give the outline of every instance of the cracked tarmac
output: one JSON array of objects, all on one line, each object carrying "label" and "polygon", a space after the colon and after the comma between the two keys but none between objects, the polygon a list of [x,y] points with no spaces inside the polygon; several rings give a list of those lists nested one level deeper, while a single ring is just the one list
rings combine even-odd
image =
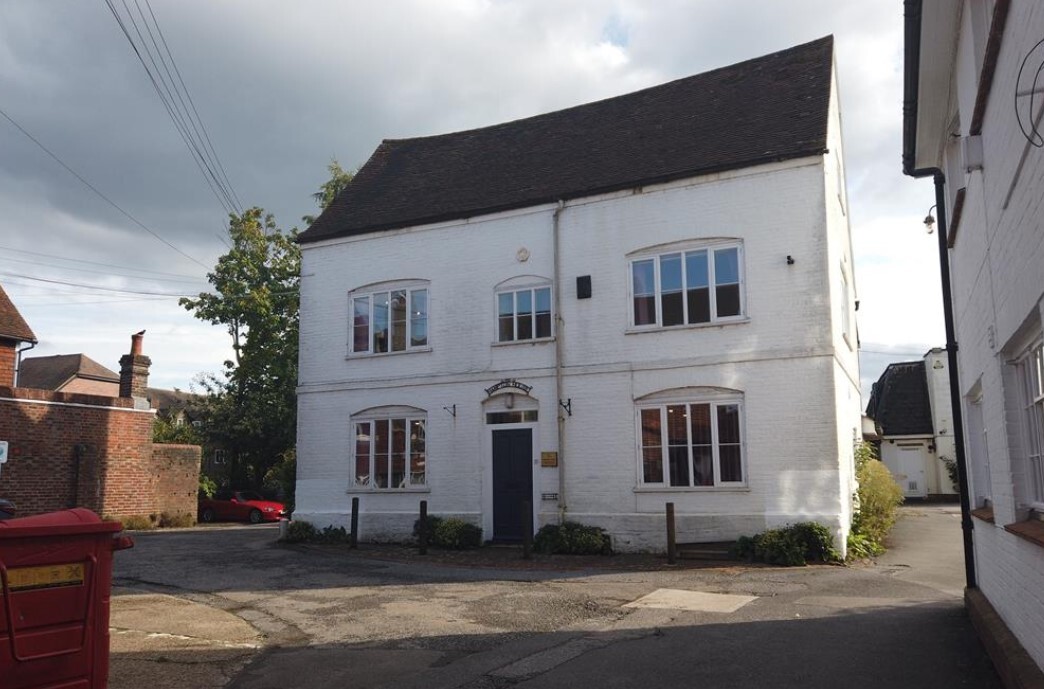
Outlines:
[{"label": "cracked tarmac", "polygon": [[[686,686],[696,681],[703,687],[835,687],[842,677],[846,687],[1000,687],[967,619],[948,562],[960,569],[960,532],[948,511],[928,507],[904,517],[903,540],[890,552],[885,566],[778,568],[725,566],[696,569],[669,568],[636,571],[627,567],[561,571],[482,569],[432,565],[422,561],[390,562],[335,548],[292,548],[275,544],[276,530],[268,527],[220,527],[135,535],[137,546],[117,556],[112,625],[111,688],[164,687],[220,687],[262,689],[357,687],[437,688]],[[931,567],[919,567],[920,539],[932,538]],[[623,607],[656,591],[663,600],[654,607]],[[738,609],[704,593],[748,597]]]}]

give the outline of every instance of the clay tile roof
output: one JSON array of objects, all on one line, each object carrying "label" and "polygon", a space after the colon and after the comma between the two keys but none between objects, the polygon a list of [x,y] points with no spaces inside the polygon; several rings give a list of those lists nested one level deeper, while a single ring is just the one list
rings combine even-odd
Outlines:
[{"label": "clay tile roof", "polygon": [[889,365],[878,380],[873,386],[871,397],[865,413],[873,419],[883,436],[918,435],[933,435],[933,426],[926,372],[924,361],[894,363]]},{"label": "clay tile roof", "polygon": [[36,343],[38,340],[2,287],[0,285],[0,339],[5,339]]},{"label": "clay tile roof", "polygon": [[485,128],[420,138],[384,140],[340,195],[298,239],[302,243],[466,217],[593,195],[708,173],[825,153],[833,61],[833,37],[828,37],[786,50],[621,96]]},{"label": "clay tile roof", "polygon": [[119,383],[119,375],[81,353],[73,354],[25,358],[21,363],[18,382],[20,387],[50,390],[57,390],[73,376]]}]

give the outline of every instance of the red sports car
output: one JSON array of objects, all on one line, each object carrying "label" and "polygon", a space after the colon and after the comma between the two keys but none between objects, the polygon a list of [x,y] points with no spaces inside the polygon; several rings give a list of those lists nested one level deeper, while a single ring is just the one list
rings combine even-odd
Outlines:
[{"label": "red sports car", "polygon": [[219,520],[241,520],[256,524],[266,521],[276,521],[289,516],[285,507],[282,503],[271,501],[252,491],[238,491],[224,489],[218,491],[213,498],[201,497],[198,504],[199,518],[200,522],[213,522]]}]

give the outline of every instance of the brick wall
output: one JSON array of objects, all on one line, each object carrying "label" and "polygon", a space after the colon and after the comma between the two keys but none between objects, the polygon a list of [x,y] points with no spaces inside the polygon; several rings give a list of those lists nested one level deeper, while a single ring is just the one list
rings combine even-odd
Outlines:
[{"label": "brick wall", "polygon": [[13,384],[16,361],[16,343],[8,341],[0,341],[0,385],[5,385],[9,386]]},{"label": "brick wall", "polygon": [[[149,410],[136,410],[132,399],[6,387],[0,387],[0,438],[9,442],[10,458],[0,471],[0,495],[15,502],[21,516],[80,506],[108,516],[120,516],[157,513],[161,511],[195,512],[195,487],[189,497],[181,487],[186,482],[185,475],[188,450],[172,453],[163,448],[155,457],[151,437],[154,414]],[[175,496],[157,496],[171,487],[179,487]],[[197,447],[193,456],[198,474],[198,451]]]},{"label": "brick wall", "polygon": [[161,513],[166,512],[172,514],[189,514],[195,517],[197,506],[197,499],[201,454],[201,447],[193,445],[154,444],[152,448],[151,462],[152,490],[155,497],[155,510]]}]

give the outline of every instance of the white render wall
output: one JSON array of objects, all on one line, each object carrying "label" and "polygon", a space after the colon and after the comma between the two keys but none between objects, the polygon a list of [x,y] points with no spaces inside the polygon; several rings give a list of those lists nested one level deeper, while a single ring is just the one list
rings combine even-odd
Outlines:
[{"label": "white render wall", "polygon": [[[1026,518],[1021,438],[1022,424],[1012,367],[1008,362],[1041,334],[1044,282],[1044,157],[1040,149],[1031,149],[1017,127],[1012,111],[1014,78],[1025,55],[1044,33],[1044,3],[1011,3],[982,133],[985,160],[983,169],[949,178],[950,198],[959,187],[967,188],[963,215],[951,254],[952,278],[961,391],[966,405],[981,392],[986,444],[983,454],[969,454],[969,462],[981,466],[988,462],[995,522],[974,519],[974,545],[979,587],[1036,662],[1044,667],[1044,547],[1012,535],[1003,526]],[[954,70],[962,134],[968,133],[976,89],[969,9],[966,5]],[[985,487],[972,485],[971,495],[979,495]],[[1026,154],[1024,167],[1018,171],[1019,161]],[[966,439],[966,447],[976,447]]]},{"label": "white render wall", "polygon": [[[565,354],[562,398],[572,400],[564,448],[557,440],[553,342],[495,345],[495,288],[507,280],[552,279],[553,205],[303,246],[297,516],[319,524],[347,524],[351,497],[360,497],[362,539],[394,540],[408,535],[422,498],[433,514],[459,516],[480,525],[491,536],[491,446],[483,412],[506,404],[503,396],[487,399],[485,388],[506,377],[533,386],[529,399],[515,395],[515,409],[528,404],[540,410],[534,433],[534,495],[538,525],[566,518],[607,528],[621,551],[664,548],[663,504],[676,503],[679,542],[725,540],[791,522],[814,519],[831,527],[843,549],[851,512],[853,436],[861,425],[856,352],[840,337],[840,270],[843,262],[852,269],[846,217],[824,200],[826,167],[840,171],[831,154],[568,202],[561,213],[561,312]],[[642,396],[683,388],[724,388],[742,392],[747,486],[741,489],[652,489],[639,487],[635,403]],[[659,245],[714,238],[742,239],[747,321],[646,332],[629,332],[629,254]],[[428,485],[424,491],[351,493],[350,415],[380,405],[410,405],[427,411]],[[429,351],[371,357],[347,357],[348,292],[372,283],[408,279],[430,280]],[[592,299],[576,299],[576,277],[592,276]],[[539,466],[541,451],[560,451],[560,468]],[[541,500],[541,494],[559,492],[559,471],[565,471],[566,492],[559,500]]]}]

